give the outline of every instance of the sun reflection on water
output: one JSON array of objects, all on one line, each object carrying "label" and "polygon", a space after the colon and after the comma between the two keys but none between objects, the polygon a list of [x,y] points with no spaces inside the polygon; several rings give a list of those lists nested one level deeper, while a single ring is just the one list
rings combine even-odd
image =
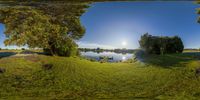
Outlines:
[{"label": "sun reflection on water", "polygon": [[123,61],[127,59],[126,58],[124,55],[122,58]]}]

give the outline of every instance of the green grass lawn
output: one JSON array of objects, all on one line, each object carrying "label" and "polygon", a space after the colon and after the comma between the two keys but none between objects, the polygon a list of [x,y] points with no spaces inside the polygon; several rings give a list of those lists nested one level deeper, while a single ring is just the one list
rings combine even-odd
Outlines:
[{"label": "green grass lawn", "polygon": [[[148,99],[159,99],[170,100],[177,99],[181,100],[188,99],[200,99],[200,78],[195,76],[195,68],[200,67],[200,63],[197,58],[193,56],[184,54],[175,54],[171,55],[158,56],[152,55],[146,59],[146,64],[138,62],[134,63],[105,63],[93,62],[77,57],[72,57],[68,58],[64,57],[55,57],[40,55],[20,57],[13,57],[13,56],[1,58],[0,61],[0,68],[4,68],[7,70],[3,73],[0,73],[0,99],[18,99],[23,100],[32,99],[36,100],[41,99],[41,100],[50,99],[92,99],[90,100],[99,99]],[[52,69],[46,70],[41,66],[44,64],[53,64]]]}]

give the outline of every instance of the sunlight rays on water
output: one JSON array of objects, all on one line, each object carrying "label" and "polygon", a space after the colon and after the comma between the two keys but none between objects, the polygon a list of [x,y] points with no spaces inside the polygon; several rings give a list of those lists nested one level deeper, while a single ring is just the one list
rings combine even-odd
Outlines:
[{"label": "sunlight rays on water", "polygon": [[122,54],[122,53],[108,52],[101,52],[99,53],[90,51],[88,52],[81,52],[81,54],[82,56],[90,59],[99,60],[99,57],[104,57],[113,58],[113,60],[109,62],[112,62],[125,61],[134,57],[134,54],[130,53]]}]

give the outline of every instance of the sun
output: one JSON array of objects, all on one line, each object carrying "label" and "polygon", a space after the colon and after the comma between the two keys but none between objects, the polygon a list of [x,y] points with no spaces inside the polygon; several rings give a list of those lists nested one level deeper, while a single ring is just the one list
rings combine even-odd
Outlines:
[{"label": "sun", "polygon": [[125,46],[127,45],[127,42],[126,41],[122,41],[122,45]]}]

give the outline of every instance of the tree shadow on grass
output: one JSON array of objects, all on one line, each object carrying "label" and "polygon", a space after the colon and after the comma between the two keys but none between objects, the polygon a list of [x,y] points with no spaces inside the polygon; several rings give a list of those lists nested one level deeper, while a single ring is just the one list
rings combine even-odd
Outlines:
[{"label": "tree shadow on grass", "polygon": [[157,66],[165,68],[178,67],[184,67],[184,65],[190,61],[196,61],[200,60],[200,52],[186,52],[188,53],[172,54],[159,55],[149,54],[144,54],[140,55],[143,60],[142,62],[146,64],[151,65]]},{"label": "tree shadow on grass", "polygon": [[0,58],[8,57],[18,54],[16,52],[0,52]]}]

